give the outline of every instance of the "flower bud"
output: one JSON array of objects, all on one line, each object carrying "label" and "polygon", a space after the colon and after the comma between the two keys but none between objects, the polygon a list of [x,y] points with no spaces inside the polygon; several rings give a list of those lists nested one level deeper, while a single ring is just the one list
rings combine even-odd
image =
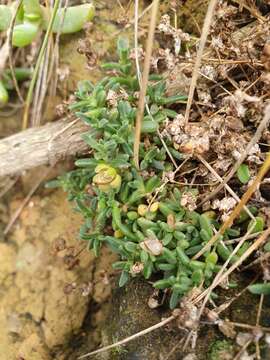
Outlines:
[{"label": "flower bud", "polygon": [[138,207],[137,211],[140,216],[145,216],[148,210],[148,209],[147,205],[142,204],[141,203]]},{"label": "flower bud", "polygon": [[157,211],[159,207],[159,202],[154,202],[150,207],[150,212],[157,212]]},{"label": "flower bud", "polygon": [[106,164],[99,164],[95,169],[96,174],[93,178],[93,183],[96,184],[101,191],[107,192],[113,189],[117,191],[119,191],[119,190],[121,186],[121,176],[117,173],[115,169]]}]

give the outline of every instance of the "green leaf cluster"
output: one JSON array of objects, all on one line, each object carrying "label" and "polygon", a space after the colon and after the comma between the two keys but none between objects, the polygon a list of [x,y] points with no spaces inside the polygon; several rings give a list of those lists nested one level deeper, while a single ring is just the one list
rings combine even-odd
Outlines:
[{"label": "green leaf cluster", "polygon": [[[103,243],[119,254],[120,259],[113,267],[121,272],[119,285],[123,287],[130,278],[139,275],[148,280],[154,273],[159,274],[159,280],[152,285],[158,289],[170,289],[170,307],[174,309],[181,297],[194,287],[209,286],[215,275],[234,249],[233,245],[226,245],[226,240],[241,235],[238,226],[228,230],[220,240],[198,260],[192,259],[212,237],[221,225],[207,213],[203,214],[185,209],[181,204],[183,191],[191,191],[196,197],[196,190],[181,189],[168,183],[164,186],[164,174],[173,170],[170,159],[159,138],[156,134],[157,129],[163,130],[168,117],[175,117],[176,113],[168,106],[185,98],[181,96],[167,97],[165,83],[161,77],[150,77],[147,93],[147,101],[151,114],[144,112],[144,123],[139,155],[140,159],[140,170],[135,169],[133,161],[134,130],[139,87],[138,80],[134,74],[133,65],[129,59],[128,42],[124,39],[119,39],[118,44],[119,63],[105,63],[103,67],[110,72],[111,76],[106,77],[95,85],[88,81],[81,82],[76,93],[77,99],[69,108],[89,126],[89,131],[82,136],[91,149],[91,157],[76,160],[77,169],[63,176],[51,185],[61,185],[68,193],[69,199],[75,202],[76,208],[84,217],[85,221],[80,230],[80,238],[86,241],[89,249],[93,249],[97,256]],[[170,139],[163,138],[167,146],[178,165],[182,160],[182,155],[173,149]],[[231,262],[235,262],[251,243],[247,243],[232,257]],[[247,221],[242,214],[241,223]]]}]

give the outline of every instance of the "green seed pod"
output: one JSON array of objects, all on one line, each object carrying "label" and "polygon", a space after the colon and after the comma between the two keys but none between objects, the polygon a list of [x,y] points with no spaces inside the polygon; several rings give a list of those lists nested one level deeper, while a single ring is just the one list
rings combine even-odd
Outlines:
[{"label": "green seed pod", "polygon": [[[93,4],[85,4],[81,5],[68,7],[65,12],[65,9],[58,9],[53,26],[52,30],[54,33],[61,32],[61,34],[68,34],[77,32],[81,30],[85,24],[93,19],[95,12]],[[45,31],[48,26],[50,18],[50,12],[48,8],[42,7],[43,19],[42,27]],[[63,16],[65,16],[64,18],[63,25],[62,23]]]},{"label": "green seed pod", "polygon": [[[3,84],[7,91],[8,90],[13,90],[14,88],[14,83],[12,79],[11,73],[9,69],[8,69],[4,71],[2,75],[2,80]],[[16,80],[18,81],[22,81],[29,78],[31,76],[32,72],[30,69],[20,68],[15,68],[14,71]]]},{"label": "green seed pod", "polygon": [[0,106],[2,106],[6,104],[8,102],[9,98],[8,93],[2,81],[0,79]]},{"label": "green seed pod", "polygon": [[0,31],[5,31],[8,29],[11,22],[12,17],[12,13],[11,8],[5,5],[0,5]]},{"label": "green seed pod", "polygon": [[38,23],[30,22],[24,22],[26,23],[16,25],[13,30],[12,45],[18,47],[23,47],[28,45],[31,44],[36,37],[39,31],[39,25]]}]

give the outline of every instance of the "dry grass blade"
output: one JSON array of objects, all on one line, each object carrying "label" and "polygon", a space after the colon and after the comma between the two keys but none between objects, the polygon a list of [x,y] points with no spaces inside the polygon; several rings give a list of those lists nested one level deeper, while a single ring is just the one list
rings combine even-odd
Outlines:
[{"label": "dry grass blade", "polygon": [[26,130],[28,123],[29,112],[33,94],[34,89],[38,75],[38,72],[40,68],[47,45],[49,39],[50,33],[51,35],[53,25],[57,12],[57,10],[59,6],[60,0],[56,0],[54,4],[54,5],[52,13],[46,33],[38,56],[36,64],[30,84],[25,104],[25,108],[23,116],[23,121],[22,128]]},{"label": "dry grass blade", "polygon": [[[256,322],[256,326],[260,327],[260,320],[263,306],[264,298],[264,294],[261,294],[257,313]],[[255,341],[254,339],[256,350],[256,356],[257,360],[261,360],[261,355],[259,341],[260,341],[260,337],[255,337]],[[263,282],[266,283],[266,280]]]},{"label": "dry grass blade", "polygon": [[258,186],[262,179],[270,168],[270,153],[269,153],[260,170],[250,187],[247,190],[241,199],[241,200],[232,212],[228,219],[225,221],[219,230],[210,240],[193,258],[193,259],[197,259],[206,251],[218,240],[220,236],[224,234],[225,230],[229,228],[233,223],[233,222],[239,214],[240,212],[247,203],[252,195],[256,190]]},{"label": "dry grass blade", "polygon": [[159,5],[159,0],[154,0],[153,3],[151,18],[146,48],[145,58],[143,71],[141,88],[139,98],[138,108],[137,112],[135,129],[134,148],[134,159],[135,165],[139,170],[139,150],[141,131],[142,121],[144,113],[145,99],[148,82],[150,66],[151,57],[153,45],[156,21]]},{"label": "dry grass blade", "polygon": [[175,316],[171,316],[167,318],[156,324],[129,337],[115,343],[111,345],[106,346],[102,348],[81,356],[77,359],[83,359],[94,355],[114,348],[125,344],[135,339],[153,331],[161,327],[162,327],[170,322],[175,319]]},{"label": "dry grass blade", "polygon": [[192,103],[195,90],[202,58],[203,54],[210,27],[214,12],[218,0],[210,0],[205,18],[201,36],[200,41],[200,43],[194,67],[190,86],[188,98],[185,115],[185,123],[187,124],[189,119],[189,115]]}]

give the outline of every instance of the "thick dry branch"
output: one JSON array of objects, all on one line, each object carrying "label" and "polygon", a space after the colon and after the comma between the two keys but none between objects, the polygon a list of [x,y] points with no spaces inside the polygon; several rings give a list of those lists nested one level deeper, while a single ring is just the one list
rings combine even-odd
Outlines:
[{"label": "thick dry branch", "polygon": [[0,141],[0,177],[7,175],[12,175],[37,166],[40,165],[53,164],[63,158],[85,152],[88,147],[81,137],[82,133],[83,133],[90,129],[79,120],[70,120],[64,119],[53,123],[49,123],[41,127],[31,128],[6,138]]}]

